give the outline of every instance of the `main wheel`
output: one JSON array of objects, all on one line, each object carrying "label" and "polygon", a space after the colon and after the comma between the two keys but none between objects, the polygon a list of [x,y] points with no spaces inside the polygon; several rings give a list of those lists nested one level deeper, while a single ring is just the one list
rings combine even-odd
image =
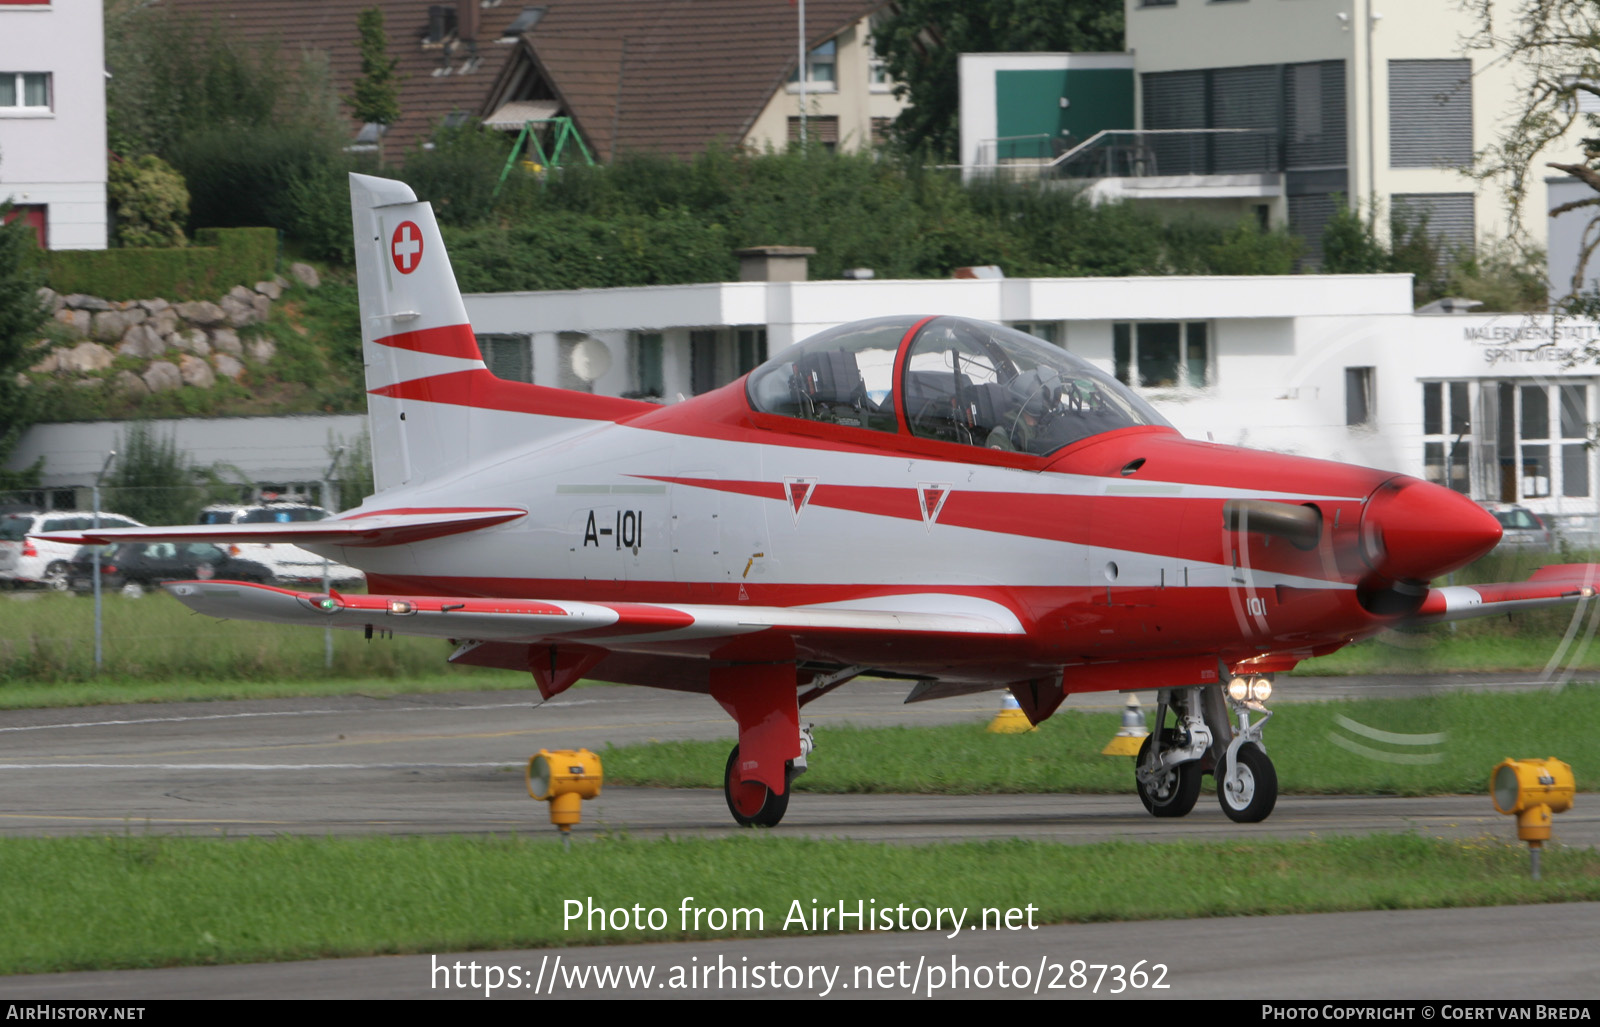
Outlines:
[{"label": "main wheel", "polygon": [[1224,812],[1233,822],[1254,823],[1264,820],[1274,809],[1278,791],[1278,784],[1274,766],[1266,754],[1256,745],[1247,743],[1240,747],[1237,754],[1237,775],[1226,757],[1217,769],[1218,798]]},{"label": "main wheel", "polygon": [[[1158,779],[1154,788],[1148,788],[1137,776],[1137,768],[1146,762],[1155,735],[1149,735],[1143,743],[1136,759],[1136,784],[1141,802],[1152,815],[1162,818],[1173,818],[1185,816],[1193,810],[1200,792],[1202,772],[1199,759],[1182,763],[1168,770]],[[1164,748],[1175,744],[1175,734],[1170,728],[1163,731],[1162,740]]]},{"label": "main wheel", "polygon": [[763,783],[752,781],[740,782],[736,772],[740,748],[736,745],[731,752],[726,765],[724,791],[728,806],[736,822],[741,826],[771,827],[778,824],[786,812],[789,799],[788,790],[781,794],[775,794]]}]

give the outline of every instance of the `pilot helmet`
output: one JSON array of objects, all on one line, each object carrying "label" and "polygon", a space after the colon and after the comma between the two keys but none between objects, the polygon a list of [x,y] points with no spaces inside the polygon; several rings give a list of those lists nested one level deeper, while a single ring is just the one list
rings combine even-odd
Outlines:
[{"label": "pilot helmet", "polygon": [[1020,373],[1007,385],[1010,400],[1024,412],[1035,417],[1042,416],[1059,405],[1062,389],[1060,374],[1054,368],[1040,367]]}]

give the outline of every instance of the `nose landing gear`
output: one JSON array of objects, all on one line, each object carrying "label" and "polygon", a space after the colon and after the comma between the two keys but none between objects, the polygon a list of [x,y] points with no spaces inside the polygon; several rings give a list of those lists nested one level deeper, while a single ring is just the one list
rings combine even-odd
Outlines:
[{"label": "nose landing gear", "polygon": [[[1237,679],[1228,685],[1191,686],[1159,690],[1155,726],[1141,748],[1135,764],[1137,790],[1144,807],[1154,816],[1165,818],[1182,817],[1192,811],[1200,791],[1202,774],[1211,773],[1216,781],[1219,802],[1226,816],[1237,823],[1255,823],[1266,819],[1274,809],[1278,792],[1277,772],[1265,751],[1261,728],[1272,715],[1262,704],[1272,691],[1269,678]],[[1176,725],[1164,726],[1168,707],[1176,714]],[[1249,714],[1253,711],[1263,715],[1252,723]]]}]

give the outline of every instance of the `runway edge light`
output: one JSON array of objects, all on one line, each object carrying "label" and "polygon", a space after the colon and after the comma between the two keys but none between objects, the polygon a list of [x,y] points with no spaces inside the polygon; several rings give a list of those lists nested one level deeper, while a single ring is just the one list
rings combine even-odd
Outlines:
[{"label": "runway edge light", "polygon": [[1506,759],[1496,766],[1491,775],[1490,793],[1497,812],[1518,817],[1518,837],[1530,845],[1532,879],[1540,880],[1540,848],[1551,836],[1552,814],[1570,810],[1575,793],[1575,780],[1570,765],[1552,757],[1540,759]]},{"label": "runway edge light", "polygon": [[541,750],[529,760],[526,773],[527,791],[533,799],[548,802],[550,822],[559,828],[566,840],[572,826],[581,821],[581,801],[596,797],[600,792],[603,780],[602,768],[598,756],[589,750]]},{"label": "runway edge light", "polygon": [[1144,739],[1149,735],[1145,718],[1137,694],[1127,692],[1120,730],[1100,753],[1104,755],[1137,756]]}]

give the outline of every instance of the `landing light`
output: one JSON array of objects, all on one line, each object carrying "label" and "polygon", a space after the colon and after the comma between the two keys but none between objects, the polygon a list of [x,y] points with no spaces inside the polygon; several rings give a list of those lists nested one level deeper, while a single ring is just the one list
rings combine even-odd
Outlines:
[{"label": "landing light", "polygon": [[406,615],[416,613],[416,608],[414,604],[408,601],[398,600],[388,602],[388,612],[392,615]]},{"label": "landing light", "polygon": [[532,798],[549,803],[550,822],[561,830],[565,839],[572,826],[581,820],[581,800],[594,798],[600,793],[603,777],[600,759],[588,749],[552,751],[541,749],[528,763],[526,778],[527,789]]},{"label": "landing light", "polygon": [[1262,676],[1248,678],[1241,676],[1230,680],[1227,687],[1229,696],[1236,702],[1252,701],[1264,702],[1270,698],[1273,690],[1271,678]]},{"label": "landing light", "polygon": [[1552,814],[1570,810],[1575,792],[1575,779],[1569,764],[1554,758],[1520,760],[1506,759],[1491,774],[1491,797],[1498,813],[1518,816],[1518,837],[1530,845],[1532,878],[1539,880],[1539,854],[1542,843],[1550,839]]}]

